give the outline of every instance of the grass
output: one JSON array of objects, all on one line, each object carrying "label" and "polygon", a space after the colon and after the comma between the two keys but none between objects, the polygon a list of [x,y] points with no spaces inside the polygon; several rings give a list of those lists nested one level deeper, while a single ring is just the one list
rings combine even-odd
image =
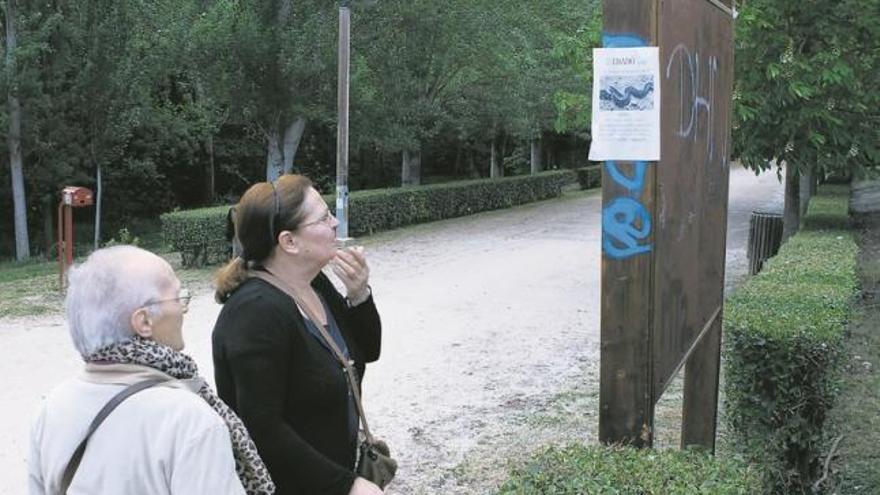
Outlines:
[{"label": "grass", "polygon": [[831,418],[833,434],[842,436],[837,458],[833,464],[836,473],[836,493],[880,493],[880,471],[877,467],[880,461],[880,385],[880,310],[875,309],[871,311],[865,311],[850,325],[850,335],[845,348],[845,376],[837,406],[832,412]]},{"label": "grass", "polygon": [[[48,261],[37,258],[25,262],[7,261],[0,262],[0,318],[15,318],[56,314],[63,312],[63,298],[59,286],[59,269],[57,260]],[[172,252],[162,239],[161,225],[158,219],[139,219],[131,223],[129,240],[136,237],[136,244],[168,259],[176,271],[182,283],[188,287],[195,296],[210,289],[210,281],[216,267],[202,269],[180,270],[180,256]],[[75,233],[78,239],[88,239],[92,237],[90,224],[78,227]],[[75,254],[86,253],[91,250],[91,243],[78,243],[75,247]],[[126,240],[121,230],[112,234],[110,242],[116,239]],[[74,262],[81,262],[85,257],[79,257]]]},{"label": "grass", "polygon": [[54,274],[57,276],[58,267],[57,262],[49,262],[35,259],[30,261],[20,262],[10,261],[0,262],[0,284],[8,283],[31,278]]},{"label": "grass", "polygon": [[[37,261],[29,261],[24,263],[8,262],[0,263],[0,318],[16,318],[56,314],[63,312],[63,297],[59,287],[58,266],[57,262]],[[211,291],[211,283],[216,266],[190,269],[180,269],[180,256],[175,253],[160,254],[170,262],[181,282],[195,296]]]},{"label": "grass", "polygon": [[57,264],[46,262],[39,263],[29,262],[23,265],[10,267],[7,271],[6,267],[0,267],[0,318],[33,316],[59,312],[62,303],[57,270]]},{"label": "grass", "polygon": [[880,296],[880,223],[864,231],[860,239],[860,266],[859,272],[864,296],[856,316],[848,327],[848,337],[845,343],[844,373],[838,403],[831,416],[832,434],[842,437],[839,450],[831,466],[834,473],[834,491],[838,493],[867,494],[880,492],[880,471],[877,467],[880,462]]},{"label": "grass", "polygon": [[573,445],[560,448],[552,447],[539,453],[525,466],[516,470],[498,492],[502,495],[533,495],[544,494],[571,495],[588,493],[603,494],[634,494],[653,495],[698,494],[713,495],[758,493],[760,489],[760,477],[755,469],[736,459],[719,459],[700,451],[659,450]]}]

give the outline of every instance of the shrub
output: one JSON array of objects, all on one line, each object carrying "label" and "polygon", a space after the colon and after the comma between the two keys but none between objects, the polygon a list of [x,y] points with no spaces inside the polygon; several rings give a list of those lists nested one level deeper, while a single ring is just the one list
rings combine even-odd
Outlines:
[{"label": "shrub", "polygon": [[811,198],[809,202],[809,211],[804,220],[804,228],[809,230],[846,229],[850,223],[848,215],[848,201],[844,200],[849,194],[849,187],[845,185],[823,185],[821,194]]},{"label": "shrub", "polygon": [[226,225],[229,206],[214,207],[166,213],[161,216],[162,230],[165,243],[181,253],[183,266],[189,267],[221,262],[229,258],[230,246],[226,238]]},{"label": "shrub", "polygon": [[851,312],[858,283],[856,275],[856,244],[847,229],[846,196],[835,189],[823,189],[822,193],[811,200],[803,231],[789,239],[777,255],[766,263],[763,271],[745,283],[728,299],[725,314],[725,415],[735,448],[763,467],[766,491],[786,493],[808,493],[810,485],[818,474],[819,456],[826,439],[824,432],[825,420],[838,392],[837,384],[845,325]]},{"label": "shrub", "polygon": [[501,488],[499,494],[506,495],[554,494],[559,495],[601,494],[633,494],[656,495],[696,494],[715,495],[752,494],[760,491],[760,477],[754,469],[735,459],[720,459],[698,450],[665,450],[637,449],[629,447],[569,446],[561,448],[550,448],[538,454],[525,466],[514,471],[511,477]]},{"label": "shrub", "polygon": [[140,238],[131,234],[129,230],[125,226],[118,231],[116,236],[112,238],[103,245],[103,247],[108,247],[118,245],[125,245],[140,246]]},{"label": "shrub", "polygon": [[596,165],[594,166],[583,167],[575,169],[576,177],[581,189],[589,189],[601,187],[602,170],[601,165]]},{"label": "shrub", "polygon": [[[495,179],[485,179],[412,187],[362,191],[355,192],[350,195],[349,214],[351,235],[361,235],[413,224],[461,216],[488,210],[503,208],[559,196],[563,186],[576,180],[575,171],[559,170],[532,175]],[[230,250],[226,235],[226,218],[229,206],[166,213],[161,218],[165,243],[181,253],[184,267],[220,262],[228,258]],[[324,196],[331,210],[335,208],[333,196]]]},{"label": "shrub", "polygon": [[575,174],[569,170],[543,172],[533,176],[519,176],[497,179],[482,179],[424,186],[364,191],[350,196],[350,231],[352,235],[370,234],[376,231],[400,227],[406,225],[462,216],[488,210],[504,208],[559,196],[564,185],[575,181]]}]

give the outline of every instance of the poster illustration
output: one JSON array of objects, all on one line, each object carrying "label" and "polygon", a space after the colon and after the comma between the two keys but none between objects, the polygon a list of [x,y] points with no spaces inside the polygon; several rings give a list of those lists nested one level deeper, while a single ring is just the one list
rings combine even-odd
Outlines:
[{"label": "poster illustration", "polygon": [[659,49],[655,47],[593,49],[594,68],[592,106],[592,141],[588,159],[595,161],[611,160],[656,161],[660,160],[660,140]]}]

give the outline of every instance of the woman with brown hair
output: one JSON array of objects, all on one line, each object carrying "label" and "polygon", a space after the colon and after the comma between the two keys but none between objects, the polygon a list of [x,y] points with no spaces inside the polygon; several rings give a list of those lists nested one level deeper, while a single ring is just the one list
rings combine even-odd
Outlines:
[{"label": "woman with brown hair", "polygon": [[[224,305],[213,332],[213,354],[218,395],[243,419],[280,494],[370,495],[383,493],[379,487],[354,473],[359,419],[345,372],[316,327],[323,326],[347,358],[354,362],[359,380],[363,377],[366,363],[379,359],[382,327],[368,284],[369,270],[362,248],[336,249],[336,220],[308,178],[298,175],[285,175],[273,183],[259,183],[249,188],[236,207],[236,234],[244,251],[218,272],[216,298]],[[343,298],[321,269],[329,264],[347,289]]]}]

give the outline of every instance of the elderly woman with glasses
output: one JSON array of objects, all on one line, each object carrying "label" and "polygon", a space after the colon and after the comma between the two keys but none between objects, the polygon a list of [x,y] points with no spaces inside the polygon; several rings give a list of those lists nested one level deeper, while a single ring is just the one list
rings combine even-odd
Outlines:
[{"label": "elderly woman with glasses", "polygon": [[[317,326],[323,326],[347,358],[354,362],[358,380],[364,376],[365,364],[379,358],[381,333],[380,320],[368,284],[369,269],[362,248],[337,249],[336,239],[337,221],[307,177],[287,174],[273,183],[259,183],[249,188],[236,207],[236,232],[243,253],[218,272],[216,299],[224,305],[213,332],[213,352],[216,382],[220,396],[238,413],[249,430],[281,494],[363,495],[383,493],[378,486],[354,474],[359,418],[344,370]],[[329,265],[345,287],[346,297],[340,294],[321,269]]]},{"label": "elderly woman with glasses", "polygon": [[29,469],[30,494],[111,493],[134,495],[176,494],[272,494],[275,488],[242,422],[199,377],[194,361],[183,352],[182,322],[190,297],[166,261],[148,251],[130,246],[118,246],[94,251],[85,262],[70,271],[66,300],[67,321],[73,344],[85,362],[83,374],[60,385],[48,396],[33,428]]}]

